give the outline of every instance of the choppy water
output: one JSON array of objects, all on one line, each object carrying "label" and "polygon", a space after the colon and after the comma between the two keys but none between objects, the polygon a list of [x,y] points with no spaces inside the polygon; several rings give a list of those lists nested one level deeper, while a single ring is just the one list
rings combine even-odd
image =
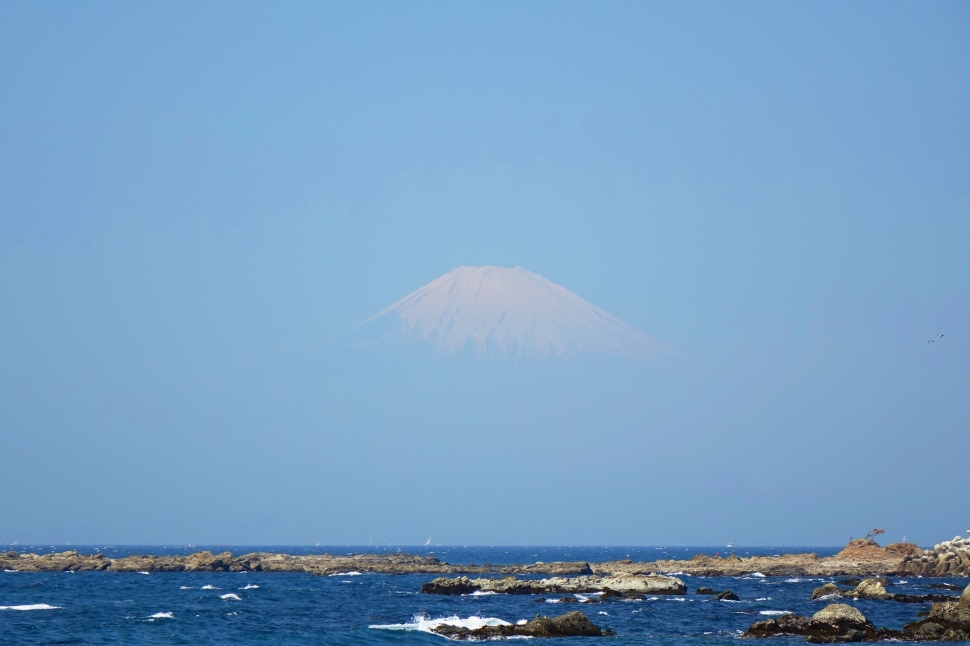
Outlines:
[{"label": "choppy water", "polygon": [[[447,639],[422,631],[441,618],[456,617],[473,623],[500,620],[511,622],[541,614],[554,615],[575,609],[583,609],[596,623],[619,634],[608,643],[637,644],[732,644],[751,623],[785,611],[810,615],[826,603],[808,601],[813,588],[833,579],[770,577],[684,577],[689,594],[641,601],[612,601],[584,604],[539,603],[531,596],[492,595],[445,597],[419,594],[420,587],[431,575],[359,575],[318,577],[293,573],[36,573],[0,572],[0,644],[404,644],[447,644]],[[536,561],[683,558],[699,553],[775,554],[811,551],[827,556],[834,548],[724,548],[584,547],[438,547],[401,548],[412,553],[431,553],[451,563],[507,563]],[[931,605],[857,600],[854,604],[877,625],[899,628]],[[385,551],[385,548],[339,547],[203,547],[215,551],[286,551],[292,553]],[[894,578],[896,593],[930,593],[929,584],[944,582],[966,585],[967,579]],[[135,553],[188,553],[202,548],[97,547],[111,557]],[[693,594],[698,585],[737,592],[740,602],[724,602]],[[65,547],[17,547],[24,551],[62,551]],[[566,642],[587,643],[590,639],[570,638]],[[91,547],[73,547],[83,552],[94,551]],[[551,645],[565,640],[541,640]]]}]

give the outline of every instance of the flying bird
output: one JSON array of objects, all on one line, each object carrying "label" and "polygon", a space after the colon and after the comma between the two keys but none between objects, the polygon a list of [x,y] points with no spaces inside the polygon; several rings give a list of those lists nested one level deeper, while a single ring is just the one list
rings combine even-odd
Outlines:
[{"label": "flying bird", "polygon": [[932,339],[931,339],[927,341],[929,342],[927,343],[933,343],[936,341]]},{"label": "flying bird", "polygon": [[943,334],[938,334],[938,337],[941,338],[945,335]]}]

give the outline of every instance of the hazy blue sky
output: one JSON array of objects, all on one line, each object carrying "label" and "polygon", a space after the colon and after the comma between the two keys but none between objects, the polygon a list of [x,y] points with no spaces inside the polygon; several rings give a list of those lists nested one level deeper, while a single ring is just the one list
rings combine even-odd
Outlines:
[{"label": "hazy blue sky", "polygon": [[[970,422],[970,3],[876,2],[186,3],[2,2],[0,16],[0,542],[229,543],[435,543],[651,544],[840,544],[874,526],[930,544],[970,528],[965,498]],[[527,267],[680,350],[682,357],[650,363],[601,359],[538,363],[443,359],[416,348],[365,350],[330,340],[403,295],[463,263]]]}]

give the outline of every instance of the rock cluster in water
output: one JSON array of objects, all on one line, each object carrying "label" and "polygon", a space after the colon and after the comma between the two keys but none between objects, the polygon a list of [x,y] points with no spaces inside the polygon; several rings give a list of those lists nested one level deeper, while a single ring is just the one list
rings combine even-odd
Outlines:
[{"label": "rock cluster in water", "polygon": [[909,603],[915,603],[948,601],[953,599],[953,595],[939,594],[915,595],[896,594],[888,591],[885,587],[894,585],[887,579],[883,578],[868,578],[863,580],[854,588],[841,588],[833,583],[827,583],[820,587],[815,589],[811,597],[812,601],[820,598],[838,597],[875,600],[888,600]]},{"label": "rock cluster in water", "polygon": [[[886,640],[901,641],[942,641],[947,642],[970,641],[970,584],[959,599],[934,603],[926,618],[906,625],[901,631],[884,628],[876,628],[857,608],[839,603],[828,605],[811,617],[789,615],[752,624],[744,636],[756,638],[789,635],[806,636],[809,643],[835,643]],[[862,598],[887,599],[886,595]]]},{"label": "rock cluster in water", "polygon": [[957,535],[954,539],[937,544],[931,549],[922,550],[921,553],[905,557],[901,572],[915,575],[928,576],[970,576],[970,538],[963,538]]},{"label": "rock cluster in water", "polygon": [[584,636],[589,637],[614,635],[613,630],[603,630],[591,621],[586,614],[580,611],[575,611],[556,617],[546,617],[538,615],[533,619],[522,624],[510,625],[493,625],[472,629],[444,624],[434,628],[433,632],[452,639],[482,641],[513,637],[525,638],[534,637],[553,637]]},{"label": "rock cluster in water", "polygon": [[606,576],[555,577],[540,579],[520,579],[512,577],[500,578],[480,578],[472,579],[468,577],[446,578],[437,578],[425,584],[420,591],[427,594],[452,595],[472,594],[478,592],[486,592],[510,594],[587,593],[602,593],[613,596],[634,597],[648,595],[673,595],[686,593],[686,586],[683,581],[675,577],[654,575],[638,575],[622,573]]}]

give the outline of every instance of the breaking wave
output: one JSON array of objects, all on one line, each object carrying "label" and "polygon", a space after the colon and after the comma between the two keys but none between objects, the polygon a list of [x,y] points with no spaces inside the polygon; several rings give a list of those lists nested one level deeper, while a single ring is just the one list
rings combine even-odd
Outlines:
[{"label": "breaking wave", "polygon": [[759,615],[767,615],[771,616],[780,615],[787,615],[794,614],[790,611],[768,610],[759,611]]},{"label": "breaking wave", "polygon": [[369,625],[370,629],[393,630],[431,632],[436,628],[443,625],[465,628],[469,630],[474,630],[489,626],[510,626],[509,622],[493,617],[475,617],[461,618],[456,615],[443,618],[432,619],[427,615],[415,615],[409,623],[395,624],[381,624]]},{"label": "breaking wave", "polygon": [[230,600],[241,601],[241,599],[237,594],[233,593],[228,593],[220,596],[221,599],[226,600]]},{"label": "breaking wave", "polygon": [[39,604],[32,604],[8,606],[0,606],[0,610],[32,611],[33,610],[45,610],[60,609],[61,607],[51,605],[43,603]]},{"label": "breaking wave", "polygon": [[174,616],[172,612],[159,612],[154,614],[147,618],[150,621],[154,621],[158,619],[174,619]]}]

